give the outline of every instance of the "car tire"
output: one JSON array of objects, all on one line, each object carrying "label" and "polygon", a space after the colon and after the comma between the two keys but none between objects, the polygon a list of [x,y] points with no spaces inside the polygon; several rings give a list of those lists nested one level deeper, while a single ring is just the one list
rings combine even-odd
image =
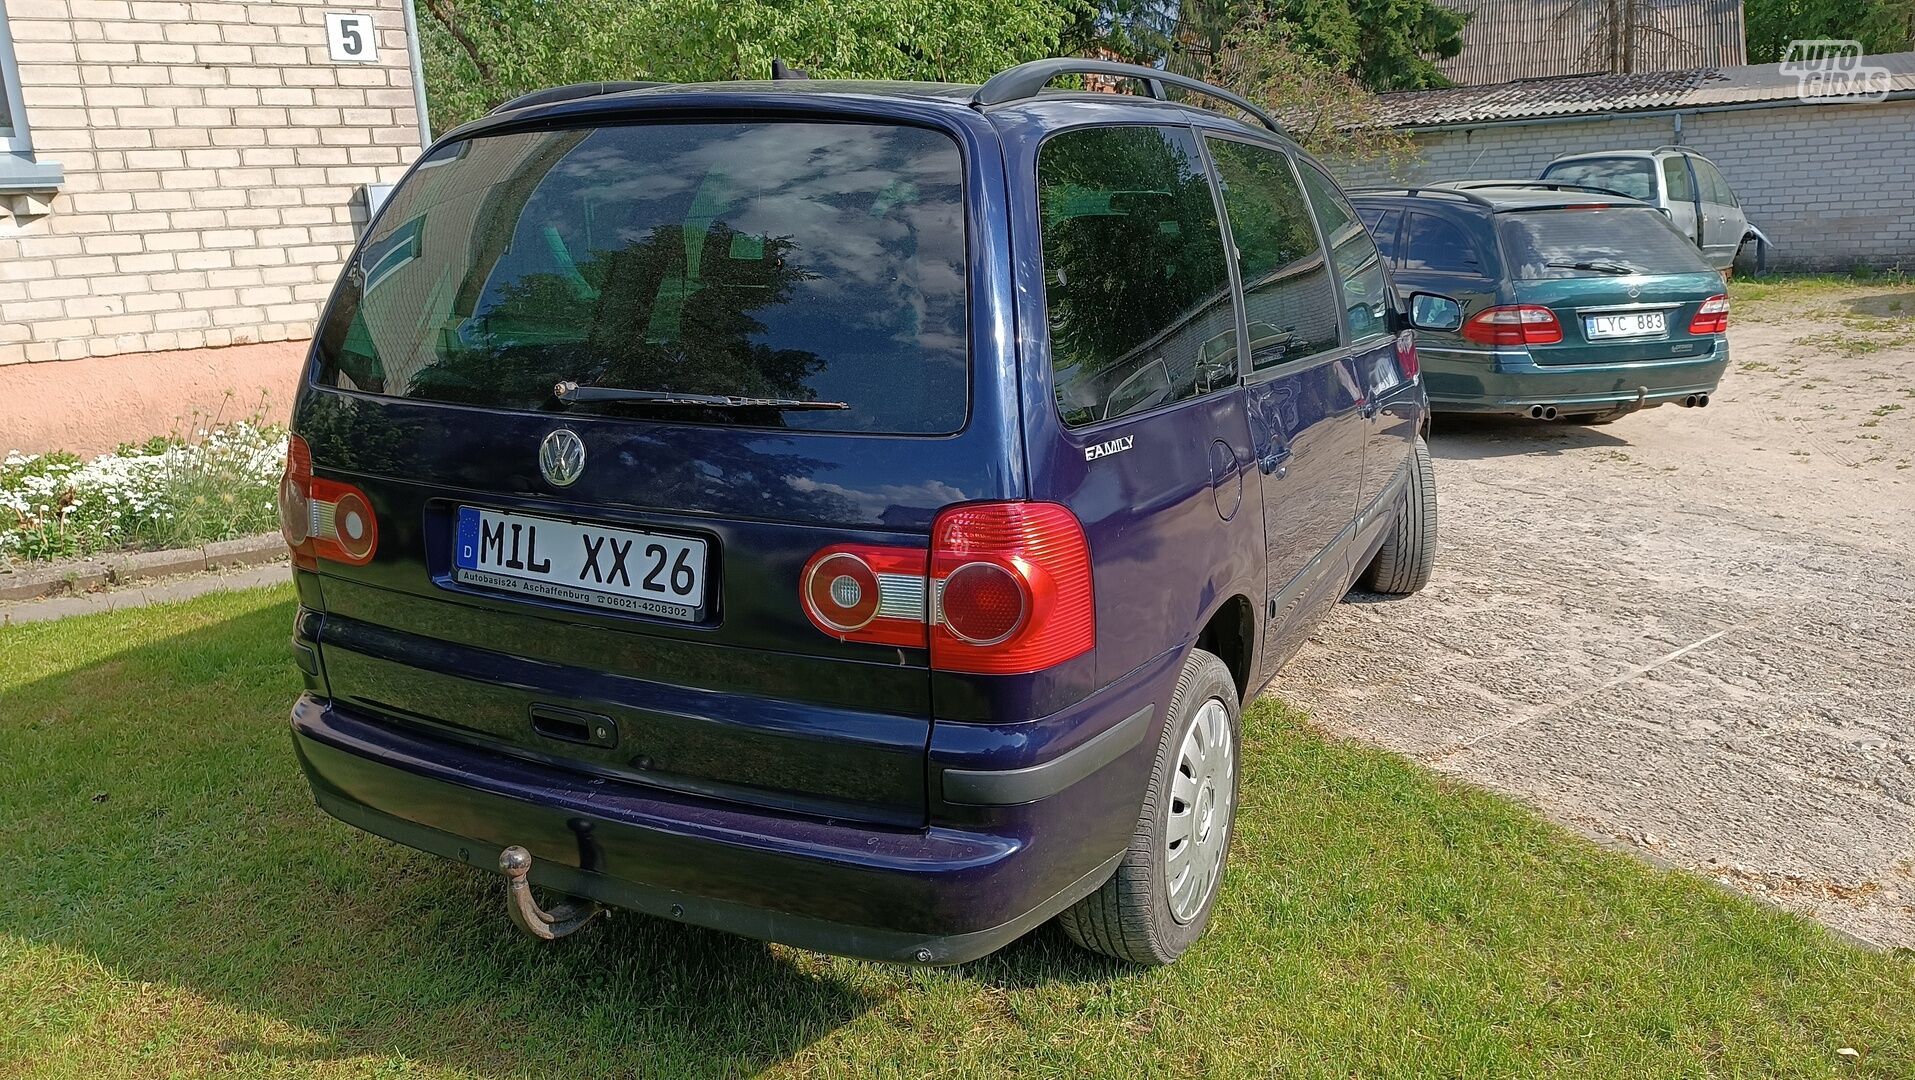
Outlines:
[{"label": "car tire", "polygon": [[1235,682],[1227,666],[1215,655],[1193,648],[1181,674],[1158,743],[1153,767],[1129,847],[1115,873],[1097,890],[1060,914],[1059,922],[1068,937],[1083,948],[1137,965],[1162,966],[1175,960],[1206,932],[1224,876],[1238,798],[1239,701]]},{"label": "car tire", "polygon": [[1426,586],[1432,574],[1437,545],[1437,502],[1433,464],[1426,442],[1420,437],[1416,439],[1409,480],[1402,494],[1395,523],[1362,578],[1363,587],[1374,593],[1401,595],[1413,594]]}]

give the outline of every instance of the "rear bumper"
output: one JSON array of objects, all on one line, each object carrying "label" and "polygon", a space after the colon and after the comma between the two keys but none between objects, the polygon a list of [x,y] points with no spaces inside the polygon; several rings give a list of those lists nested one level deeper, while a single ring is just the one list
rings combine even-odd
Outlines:
[{"label": "rear bumper", "polygon": [[1472,352],[1429,349],[1420,353],[1433,411],[1524,414],[1534,405],[1555,406],[1562,412],[1596,412],[1628,407],[1649,407],[1677,401],[1692,394],[1713,393],[1728,365],[1728,345],[1719,338],[1709,355],[1656,361],[1577,365],[1539,365],[1521,349]]},{"label": "rear bumper", "polygon": [[[973,960],[1010,942],[1098,887],[1118,865],[1142,789],[1125,793],[1154,713],[1133,714],[1048,761],[995,776],[975,771],[945,778],[956,796],[1038,800],[981,817],[977,827],[906,828],[843,824],[813,817],[752,809],[544,765],[360,715],[308,693],[291,713],[295,750],[321,808],[349,824],[422,850],[494,871],[502,847],[522,844],[535,856],[531,879],[540,885],[648,914],[815,950],[889,961],[944,964]],[[1130,819],[1086,824],[1085,811],[1128,804]]]}]

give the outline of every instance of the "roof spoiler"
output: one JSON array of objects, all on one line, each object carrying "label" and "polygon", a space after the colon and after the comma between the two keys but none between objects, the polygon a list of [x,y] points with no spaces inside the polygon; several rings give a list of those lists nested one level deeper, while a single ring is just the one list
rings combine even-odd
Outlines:
[{"label": "roof spoiler", "polygon": [[530,92],[513,98],[490,110],[488,116],[534,106],[668,85],[669,83],[658,81],[607,81],[574,84]]},{"label": "roof spoiler", "polygon": [[1088,75],[1137,80],[1144,84],[1149,96],[1158,100],[1168,100],[1166,87],[1173,86],[1196,92],[1227,103],[1254,117],[1273,133],[1285,134],[1284,130],[1267,112],[1235,93],[1197,79],[1154,68],[1124,63],[1080,58],[1052,58],[1026,62],[1000,72],[981,85],[971,99],[972,107],[980,109],[1033,98],[1052,81],[1064,75]]}]

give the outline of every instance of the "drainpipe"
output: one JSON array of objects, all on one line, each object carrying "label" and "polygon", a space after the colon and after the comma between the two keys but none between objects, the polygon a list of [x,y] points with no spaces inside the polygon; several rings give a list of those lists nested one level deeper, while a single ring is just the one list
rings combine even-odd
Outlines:
[{"label": "drainpipe", "polygon": [[433,138],[431,130],[417,19],[413,0],[401,0],[414,95],[422,148],[431,145]]}]

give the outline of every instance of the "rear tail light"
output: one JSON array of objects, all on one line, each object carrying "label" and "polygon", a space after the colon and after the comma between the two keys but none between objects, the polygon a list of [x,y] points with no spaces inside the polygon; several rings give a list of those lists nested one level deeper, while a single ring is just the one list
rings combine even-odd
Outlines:
[{"label": "rear tail light", "polygon": [[801,602],[808,619],[822,632],[842,640],[930,649],[931,666],[939,670],[985,674],[1020,674],[1043,670],[1088,652],[1096,642],[1089,548],[1080,525],[1065,507],[1044,502],[968,503],[945,510],[934,522],[930,552],[908,548],[838,545],[814,554],[801,573]]},{"label": "rear tail light", "polygon": [[1397,334],[1395,345],[1399,368],[1406,379],[1414,380],[1419,376],[1420,364],[1416,348],[1414,331],[1406,329]]},{"label": "rear tail light", "polygon": [[286,466],[279,490],[278,505],[281,528],[295,565],[310,570],[317,569],[318,558],[355,565],[368,563],[377,549],[378,529],[376,517],[364,492],[351,485],[314,476],[309,445],[297,435],[289,437]]},{"label": "rear tail light", "polygon": [[1559,343],[1563,340],[1562,328],[1555,314],[1549,308],[1536,305],[1510,305],[1486,308],[1465,322],[1461,334],[1468,340],[1487,345],[1534,345]]},{"label": "rear tail light", "polygon": [[1707,299],[1700,306],[1689,326],[1689,334],[1696,335],[1726,333],[1729,308],[1729,301],[1726,295],[1718,294]]},{"label": "rear tail light", "polygon": [[1046,669],[1089,651],[1096,641],[1090,555],[1086,538],[1076,518],[1063,506],[1047,503],[1009,502],[960,505],[941,512],[933,527],[931,573],[935,603],[930,648],[934,669],[989,674],[1018,674]]},{"label": "rear tail light", "polygon": [[925,552],[916,549],[844,545],[825,549],[812,556],[801,574],[801,600],[806,615],[819,630],[834,638],[905,647],[926,647]]}]

